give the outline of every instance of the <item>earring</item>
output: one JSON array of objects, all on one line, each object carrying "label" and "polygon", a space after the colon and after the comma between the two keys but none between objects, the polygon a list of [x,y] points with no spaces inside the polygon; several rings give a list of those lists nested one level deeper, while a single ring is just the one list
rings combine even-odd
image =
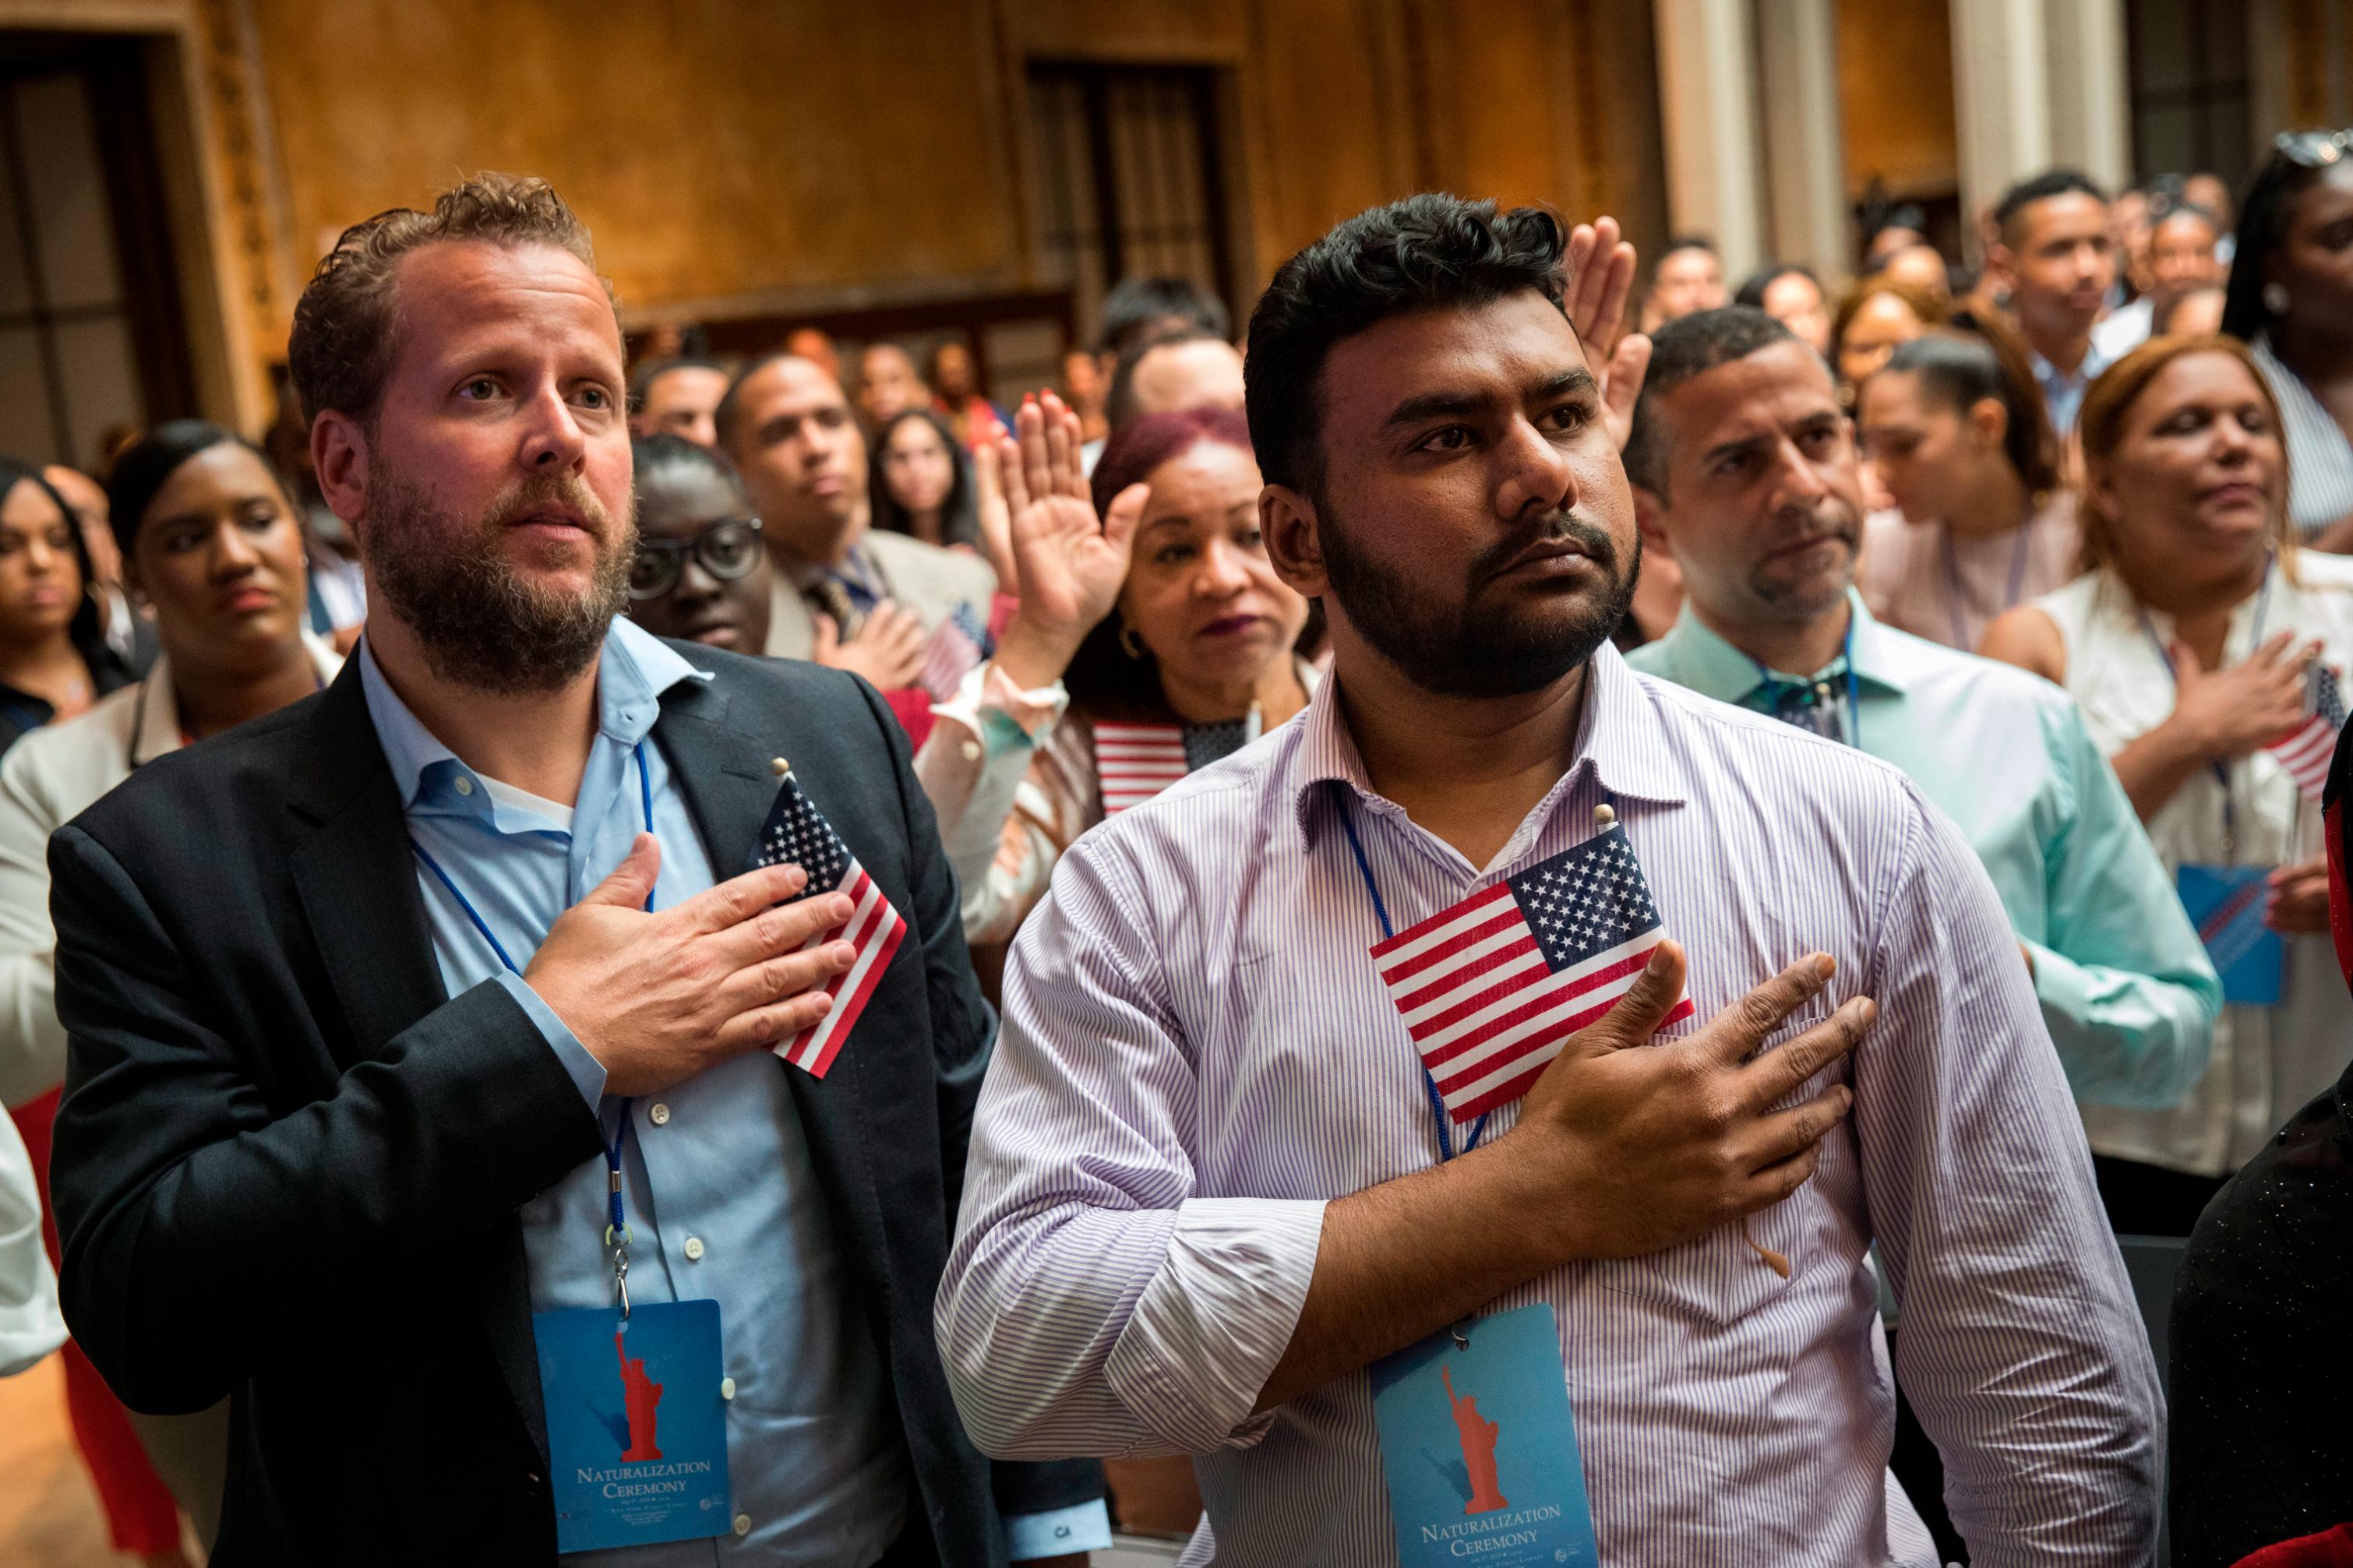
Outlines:
[{"label": "earring", "polygon": [[1145,651],[1133,626],[1123,624],[1117,637],[1121,648],[1130,659],[1141,661],[1145,656]]},{"label": "earring", "polygon": [[2289,295],[2284,284],[2274,281],[2265,284],[2262,292],[2262,300],[2266,310],[2274,315],[2281,315],[2286,312],[2291,303]]}]

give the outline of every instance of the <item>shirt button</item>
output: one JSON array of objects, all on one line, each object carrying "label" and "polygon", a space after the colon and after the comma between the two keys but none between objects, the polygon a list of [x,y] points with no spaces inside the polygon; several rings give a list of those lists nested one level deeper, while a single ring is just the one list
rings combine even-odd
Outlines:
[{"label": "shirt button", "polygon": [[689,1236],[683,1245],[683,1253],[690,1261],[698,1260],[703,1256],[705,1248],[702,1241],[698,1237]]},{"label": "shirt button", "polygon": [[733,1533],[739,1538],[748,1535],[752,1523],[750,1516],[746,1513],[738,1513],[733,1521]]},{"label": "shirt button", "polygon": [[470,796],[474,791],[474,783],[470,776],[460,775],[455,779],[454,786],[458,794],[463,796]]},{"label": "shirt button", "polygon": [[732,1401],[735,1394],[736,1389],[735,1380],[731,1377],[723,1377],[720,1386],[721,1397],[725,1401]]},{"label": "shirt button", "polygon": [[982,748],[978,742],[972,741],[965,741],[960,748],[964,759],[969,762],[979,760],[982,754]]},{"label": "shirt button", "polygon": [[649,1116],[652,1123],[658,1126],[666,1125],[670,1118],[670,1111],[666,1103],[657,1102],[649,1108]]}]

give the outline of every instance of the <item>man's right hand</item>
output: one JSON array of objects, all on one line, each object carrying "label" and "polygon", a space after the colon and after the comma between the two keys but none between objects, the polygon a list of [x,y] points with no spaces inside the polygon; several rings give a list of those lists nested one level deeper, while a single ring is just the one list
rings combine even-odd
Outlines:
[{"label": "man's right hand", "polygon": [[776,908],[807,884],[798,866],[782,865],[744,873],[659,913],[642,910],[660,864],[658,840],[640,834],[621,867],[554,924],[522,977],[607,1070],[606,1092],[623,1097],[659,1091],[726,1060],[785,1041],[825,1017],[832,1003],[822,988],[854,962],[855,949],[844,941],[801,952],[806,942],[848,920],[851,900],[838,892]]},{"label": "man's right hand", "polygon": [[1770,1052],[1756,1055],[1764,1039],[1826,985],[1835,967],[1827,954],[1811,954],[1759,985],[1691,1037],[1651,1044],[1653,1035],[1682,996],[1686,961],[1678,943],[1662,942],[1641,976],[1607,1015],[1574,1036],[1528,1094],[1521,1120],[1505,1140],[1525,1177],[1541,1182],[1550,1199],[1540,1209],[1554,1220],[1560,1259],[1639,1256],[1670,1247],[1782,1201],[1812,1175],[1821,1139],[1846,1115],[1853,1095],[1841,1084],[1788,1110],[1772,1107],[1856,1047],[1875,1015],[1875,1004],[1861,997]]},{"label": "man's right hand", "polygon": [[882,601],[865,617],[855,636],[844,640],[833,617],[821,613],[816,616],[812,660],[818,664],[856,673],[882,691],[913,687],[923,667],[927,634],[916,614],[890,601]]}]

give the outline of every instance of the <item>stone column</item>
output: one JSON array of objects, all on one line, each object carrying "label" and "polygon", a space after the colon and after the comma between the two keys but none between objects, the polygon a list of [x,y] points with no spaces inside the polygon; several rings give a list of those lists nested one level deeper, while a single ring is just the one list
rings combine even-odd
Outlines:
[{"label": "stone column", "polygon": [[1675,232],[1705,234],[1718,246],[1727,279],[1736,279],[1756,266],[1767,248],[1755,93],[1753,24],[1748,0],[1654,0],[1662,121],[1664,133],[1671,226]]},{"label": "stone column", "polygon": [[1843,166],[1835,0],[1756,0],[1770,218],[1770,250],[1776,259],[1810,264],[1831,279],[1849,272],[1852,262]]}]

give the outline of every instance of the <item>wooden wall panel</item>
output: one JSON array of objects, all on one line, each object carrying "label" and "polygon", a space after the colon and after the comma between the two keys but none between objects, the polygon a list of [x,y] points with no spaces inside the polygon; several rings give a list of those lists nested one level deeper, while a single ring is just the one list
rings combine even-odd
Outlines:
[{"label": "wooden wall panel", "polygon": [[1895,193],[1950,191],[1959,179],[1951,19],[1947,0],[1910,0],[1894,6],[1880,0],[1838,0],[1837,37],[1847,192],[1855,198],[1878,176]]},{"label": "wooden wall panel", "polygon": [[797,292],[909,279],[1016,279],[1019,263],[985,10],[960,0],[870,8],[804,0],[709,0],[695,5],[584,7],[568,0],[253,0],[277,117],[294,234],[310,247],[338,226],[390,205],[418,203],[461,172],[493,167],[546,175],[586,217],[626,304],[639,311],[694,301],[785,302]]}]

